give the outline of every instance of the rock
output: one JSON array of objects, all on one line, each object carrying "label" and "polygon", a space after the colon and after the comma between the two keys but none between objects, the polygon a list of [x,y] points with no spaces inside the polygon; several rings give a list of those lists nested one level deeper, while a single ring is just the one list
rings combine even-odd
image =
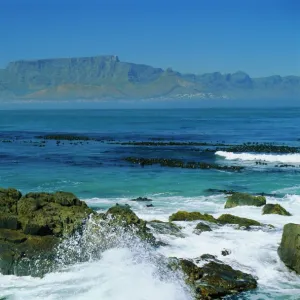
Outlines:
[{"label": "rock", "polygon": [[213,230],[207,225],[201,222],[199,223],[198,223],[193,232],[196,234],[198,234],[198,235],[202,233],[202,232],[206,232],[211,231]]},{"label": "rock", "polygon": [[152,204],[148,204],[145,206],[149,208],[150,207],[154,207],[154,205]]},{"label": "rock", "polygon": [[221,252],[222,255],[225,256],[232,254],[231,253],[231,251],[227,249],[223,249]]},{"label": "rock", "polygon": [[175,221],[192,221],[199,220],[206,221],[214,223],[215,223],[219,222],[211,215],[207,214],[202,214],[199,212],[194,212],[178,211],[170,216],[169,219],[170,222]]},{"label": "rock", "polygon": [[195,259],[199,262],[203,260],[215,260],[218,258],[214,255],[208,254],[205,254],[201,255],[199,258]]},{"label": "rock", "polygon": [[245,227],[247,228],[251,226],[262,226],[262,224],[254,220],[245,218],[238,217],[230,214],[223,214],[216,220],[218,220],[220,224],[234,224],[239,226],[240,227]]},{"label": "rock", "polygon": [[18,213],[18,219],[24,232],[24,233],[34,235],[47,235],[51,234],[58,236],[68,235],[72,233],[82,225],[82,221],[93,211],[84,202],[79,200],[74,194],[65,192],[57,192],[52,194],[48,193],[30,193],[26,195],[19,200],[17,205]]},{"label": "rock", "polygon": [[162,167],[181,168],[196,169],[202,169],[207,170],[214,169],[228,171],[240,171],[245,168],[242,166],[231,166],[221,165],[204,162],[196,162],[194,161],[188,162],[178,159],[155,158],[151,158],[131,157],[127,157],[123,159],[130,163],[137,164],[141,165],[143,167],[149,165],[153,165],[157,164],[161,166]]},{"label": "rock", "polygon": [[153,231],[154,233],[163,234],[173,235],[174,236],[183,238],[186,236],[181,232],[181,228],[175,224],[170,222],[164,222],[156,220],[155,220],[148,222],[148,224]]},{"label": "rock", "polygon": [[153,200],[146,197],[140,197],[133,199],[130,201],[141,202],[149,202],[153,201]]},{"label": "rock", "polygon": [[257,282],[252,275],[233,269],[228,265],[212,261],[199,267],[191,261],[183,259],[177,259],[173,258],[170,265],[171,269],[181,269],[185,275],[187,283],[191,286],[194,291],[196,299],[219,299],[225,296],[239,293],[245,291],[251,290],[257,288]]},{"label": "rock", "polygon": [[225,208],[232,208],[238,206],[262,206],[266,204],[266,198],[263,196],[254,196],[249,194],[243,193],[233,193],[232,195],[227,197],[227,202],[226,200]]},{"label": "rock", "polygon": [[281,206],[282,205],[276,204],[266,204],[263,208],[263,214],[276,214],[286,216],[290,216],[292,215]]},{"label": "rock", "polygon": [[5,214],[7,213],[16,214],[17,212],[17,203],[20,198],[21,198],[22,194],[18,191],[16,189],[10,188],[6,189],[0,188],[0,202],[1,214]]},{"label": "rock", "polygon": [[121,205],[116,205],[112,207],[106,212],[105,218],[112,218],[110,225],[113,226],[122,226],[126,229],[127,228],[128,230],[132,229],[136,230],[133,232],[142,239],[152,244],[155,244],[155,239],[149,228],[146,226],[147,222],[137,217],[135,213],[132,211],[128,205],[120,206]]},{"label": "rock", "polygon": [[30,193],[22,197],[21,193],[14,189],[0,189],[0,273],[7,274],[40,276],[51,270],[55,249],[61,238],[69,236],[76,231],[81,229],[83,222],[92,212],[85,203],[81,201],[74,195],[70,193],[61,192],[53,193]]},{"label": "rock", "polygon": [[300,274],[300,224],[295,224],[289,223],[284,226],[283,231],[282,237],[280,245],[278,249],[278,254],[281,259],[285,264],[288,267]]}]

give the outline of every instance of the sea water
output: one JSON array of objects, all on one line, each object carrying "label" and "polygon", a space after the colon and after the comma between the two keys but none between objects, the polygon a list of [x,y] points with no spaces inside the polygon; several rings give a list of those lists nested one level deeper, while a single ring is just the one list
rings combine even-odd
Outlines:
[{"label": "sea water", "polygon": [[[192,232],[197,222],[179,222],[185,238],[158,234],[157,237],[168,245],[155,250],[139,245],[120,244],[104,250],[100,259],[82,263],[74,263],[55,273],[51,273],[42,278],[7,276],[0,275],[0,296],[9,296],[13,299],[65,299],[138,300],[163,299],[178,300],[193,299],[181,276],[166,276],[162,274],[161,258],[173,256],[185,258],[195,258],[205,253],[209,253],[235,268],[256,276],[259,289],[231,299],[300,299],[300,277],[286,268],[276,253],[285,223],[299,223],[300,211],[300,154],[238,153],[219,151],[202,151],[208,147],[188,146],[145,146],[121,145],[114,142],[143,141],[169,141],[238,144],[246,142],[265,142],[300,147],[300,109],[208,109],[186,110],[98,110],[0,111],[0,187],[16,187],[24,193],[32,191],[43,191],[50,192],[60,190],[71,191],[97,211],[104,211],[116,203],[127,203],[139,217],[149,221],[155,219],[166,221],[171,214],[179,210],[196,211],[213,214],[216,218],[224,212],[274,225],[274,227],[247,231],[225,226],[197,235]],[[226,195],[209,189],[222,190],[232,190],[250,193],[267,193],[267,203],[278,203],[292,213],[291,217],[275,215],[263,215],[259,207],[238,207],[224,210]],[[165,168],[157,165],[147,166],[131,165],[123,159],[128,156],[155,158],[175,158],[190,161],[200,161],[225,165],[237,165],[246,167],[240,172],[231,172],[212,170]],[[39,147],[40,140],[35,137],[51,133],[70,133],[84,135],[100,140],[77,143],[73,141],[47,141],[44,147]],[[146,207],[144,203],[129,201],[138,196],[152,198],[153,207]],[[279,168],[274,166],[281,163],[295,165],[295,167]],[[223,248],[231,251],[229,256],[220,255]],[[256,161],[265,161],[268,165],[257,165]]]}]

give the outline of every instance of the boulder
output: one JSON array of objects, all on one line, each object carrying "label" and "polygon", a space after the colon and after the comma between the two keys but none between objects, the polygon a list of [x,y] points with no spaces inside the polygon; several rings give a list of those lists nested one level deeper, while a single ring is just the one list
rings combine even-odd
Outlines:
[{"label": "boulder", "polygon": [[163,234],[173,235],[174,236],[182,238],[186,236],[181,232],[181,228],[175,224],[170,222],[164,222],[156,220],[154,220],[149,222],[148,223],[148,224],[154,233]]},{"label": "boulder", "polygon": [[280,205],[278,204],[267,204],[263,207],[263,211],[262,214],[276,214],[286,216],[291,216],[291,214]]},{"label": "boulder", "polygon": [[266,204],[266,200],[265,196],[255,196],[245,193],[233,193],[233,194],[227,197],[227,200],[225,204],[225,208],[232,208],[238,206],[258,206],[258,207],[262,206]]},{"label": "boulder", "polygon": [[212,215],[206,214],[202,214],[199,212],[194,212],[178,211],[170,216],[169,219],[170,222],[175,221],[191,221],[200,220],[209,222],[213,223],[217,223],[217,221]]},{"label": "boulder", "polygon": [[145,240],[150,243],[155,244],[155,239],[149,228],[146,226],[147,222],[137,217],[137,215],[130,209],[129,205],[120,205],[116,204],[116,205],[110,208],[106,213],[104,217],[106,219],[110,218],[110,226],[121,226],[125,229],[129,230],[133,230],[135,234],[143,240]]},{"label": "boulder", "polygon": [[66,237],[81,229],[84,221],[93,211],[83,202],[79,200],[76,196],[70,193],[63,192],[49,193],[30,193],[22,197],[21,193],[14,189],[0,189],[0,272],[4,274],[26,275],[39,276],[51,270],[55,249],[61,238]]},{"label": "boulder", "polygon": [[139,202],[150,202],[154,200],[144,197],[139,197],[134,199],[130,200],[132,201]]},{"label": "boulder", "polygon": [[278,254],[281,259],[285,264],[288,267],[300,274],[300,224],[295,224],[289,223],[284,226],[283,231],[282,237],[280,245],[278,249]]},{"label": "boulder", "polygon": [[208,232],[213,230],[210,227],[210,226],[207,225],[202,222],[199,222],[196,226],[193,232],[198,235],[202,233],[203,232]]},{"label": "boulder", "polygon": [[254,289],[257,287],[257,280],[251,275],[234,269],[228,265],[212,261],[205,264],[201,267],[199,267],[189,260],[172,258],[169,266],[173,269],[181,269],[185,276],[186,282],[191,286],[194,291],[196,299],[219,299],[226,296]]},{"label": "boulder", "polygon": [[262,224],[257,221],[251,219],[243,218],[229,214],[223,214],[217,219],[219,223],[223,225],[228,224],[238,225],[238,227],[244,227],[248,228],[251,226],[262,226]]}]

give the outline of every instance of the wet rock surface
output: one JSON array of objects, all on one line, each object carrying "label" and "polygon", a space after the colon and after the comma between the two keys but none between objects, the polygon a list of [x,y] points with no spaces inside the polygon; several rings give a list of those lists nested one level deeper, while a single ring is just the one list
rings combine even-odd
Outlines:
[{"label": "wet rock surface", "polygon": [[282,237],[280,245],[278,249],[278,254],[281,259],[285,264],[288,267],[300,274],[300,224],[296,224],[291,223],[284,225]]},{"label": "wet rock surface", "polygon": [[220,299],[228,295],[233,295],[245,291],[251,290],[257,288],[257,281],[252,275],[236,270],[229,266],[215,261],[211,261],[205,264],[201,267],[199,267],[189,260],[172,258],[170,262],[170,267],[174,269],[181,269],[185,276],[186,282],[193,288],[195,295],[195,299]]},{"label": "wet rock surface", "polygon": [[[62,192],[52,193],[30,193],[24,196],[18,191],[14,189],[0,189],[0,206],[1,210],[0,219],[0,271],[4,274],[31,275],[40,275],[48,271],[54,254],[55,247],[59,242],[62,237],[70,235],[81,228],[84,221],[92,211],[88,206],[71,193]],[[34,260],[38,260],[41,262],[38,268],[34,270]]]},{"label": "wet rock surface", "polygon": [[258,207],[262,206],[266,204],[266,200],[265,196],[254,196],[249,194],[243,193],[233,193],[233,194],[227,197],[227,200],[225,204],[225,208],[232,208],[238,206],[258,206]]},{"label": "wet rock surface", "polygon": [[290,213],[280,205],[278,204],[267,204],[263,207],[262,214],[276,214],[286,216],[291,216],[291,213]]}]

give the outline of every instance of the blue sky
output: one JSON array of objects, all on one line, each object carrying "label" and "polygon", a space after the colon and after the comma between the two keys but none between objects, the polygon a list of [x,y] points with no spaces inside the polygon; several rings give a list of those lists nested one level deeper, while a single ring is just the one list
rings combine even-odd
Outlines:
[{"label": "blue sky", "polygon": [[24,59],[87,56],[106,54],[118,55],[120,60],[146,64],[164,68],[170,67],[181,72],[201,73],[217,71],[224,73],[242,70],[255,77],[278,74],[283,75],[300,75],[300,0],[159,0],[71,0],[0,0],[0,67],[5,67],[9,61]]}]

